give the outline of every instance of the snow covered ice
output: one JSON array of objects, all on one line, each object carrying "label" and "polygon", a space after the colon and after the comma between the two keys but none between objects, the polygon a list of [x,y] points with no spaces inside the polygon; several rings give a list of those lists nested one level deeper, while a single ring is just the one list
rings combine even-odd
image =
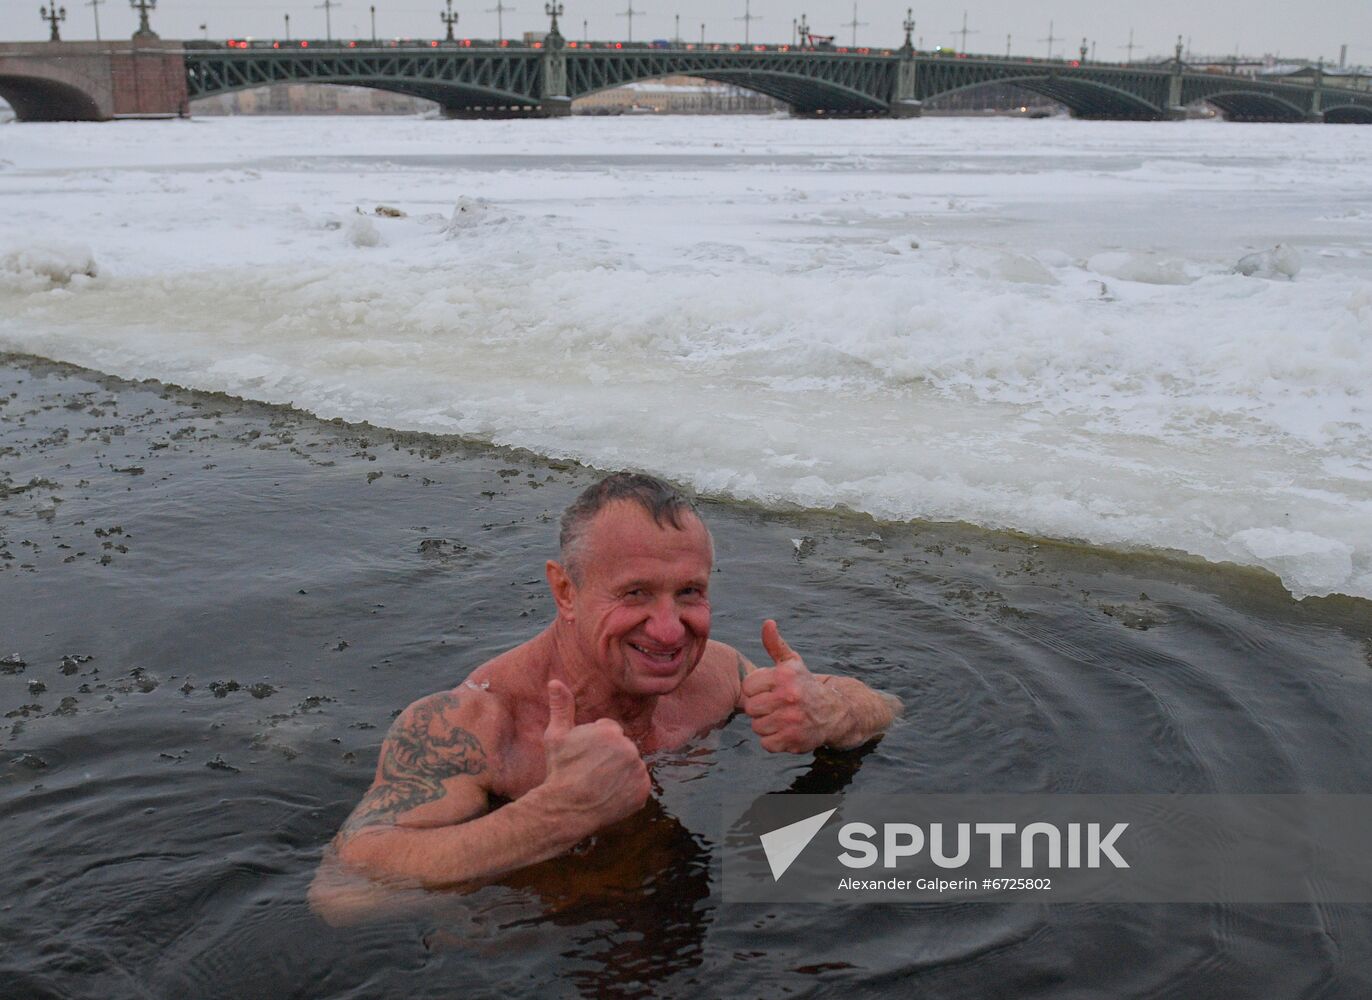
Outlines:
[{"label": "snow covered ice", "polygon": [[[890,519],[950,519],[1111,546],[1163,548],[1270,569],[1298,596],[1340,592],[1372,598],[1372,181],[1372,128],[1263,125],[940,119],[830,122],[748,117],[643,117],[542,122],[391,119],[251,119],[0,126],[0,345],[132,377],[153,377],[405,429],[456,432],[608,467],[646,467],[718,495],[819,507],[844,505]],[[1276,281],[1235,273],[1252,254]]]}]

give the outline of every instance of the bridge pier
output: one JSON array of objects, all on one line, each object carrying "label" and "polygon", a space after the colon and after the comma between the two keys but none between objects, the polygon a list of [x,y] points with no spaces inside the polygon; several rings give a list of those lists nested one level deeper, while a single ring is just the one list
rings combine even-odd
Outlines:
[{"label": "bridge pier", "polygon": [[0,43],[0,94],[12,104],[20,121],[102,121],[117,118],[158,117],[183,117],[188,114],[188,97],[185,65],[180,43],[136,38],[133,43],[86,42]]},{"label": "bridge pier", "polygon": [[887,107],[887,115],[892,118],[905,118],[920,117],[922,113],[922,103],[918,98],[918,71],[911,39],[913,24],[907,13],[905,44],[899,52],[899,60],[896,66],[891,98]]},{"label": "bridge pier", "polygon": [[1321,123],[1325,120],[1322,107],[1324,66],[1321,58],[1315,69],[1313,77],[1313,92],[1311,98],[1310,110],[1306,118],[1307,122]]}]

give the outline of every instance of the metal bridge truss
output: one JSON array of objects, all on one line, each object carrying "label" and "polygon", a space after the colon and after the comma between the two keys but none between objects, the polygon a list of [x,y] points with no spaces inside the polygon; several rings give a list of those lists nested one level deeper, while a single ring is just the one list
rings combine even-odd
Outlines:
[{"label": "metal bridge truss", "polygon": [[797,114],[886,115],[894,95],[895,61],[889,58],[803,51],[746,51],[725,53],[666,50],[610,52],[567,52],[568,96],[574,98],[635,81],[667,76],[691,76],[734,85],[767,95],[790,106]]},{"label": "metal bridge truss", "polygon": [[572,99],[637,81],[682,74],[727,83],[774,97],[799,114],[874,115],[918,113],[920,103],[985,84],[1014,84],[1064,104],[1078,117],[1141,120],[1179,118],[1185,104],[1206,99],[1231,119],[1251,121],[1323,121],[1372,123],[1372,93],[1318,83],[1269,82],[1229,75],[1186,71],[1177,63],[1134,67],[1009,59],[921,57],[908,52],[846,53],[772,47],[734,50],[435,47],[408,48],[186,49],[185,56],[190,99],[278,83],[336,83],[385,89],[435,101],[454,114],[566,114]]},{"label": "metal bridge truss", "polygon": [[1166,69],[1087,66],[1019,60],[981,60],[934,59],[920,61],[917,71],[917,92],[920,99],[926,101],[990,83],[1012,84],[1064,104],[1078,117],[1096,119],[1160,119],[1169,117],[1167,100],[1170,73]]},{"label": "metal bridge truss", "polygon": [[189,99],[280,83],[332,83],[377,88],[432,100],[451,110],[504,112],[533,111],[539,100],[543,64],[537,52],[526,50],[497,50],[416,48],[408,50],[333,49],[300,49],[209,52],[194,49],[186,53]]}]

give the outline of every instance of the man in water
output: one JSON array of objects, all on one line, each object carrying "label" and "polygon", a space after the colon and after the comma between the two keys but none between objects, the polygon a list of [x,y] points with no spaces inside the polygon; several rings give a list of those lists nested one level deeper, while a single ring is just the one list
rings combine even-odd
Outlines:
[{"label": "man in water", "polygon": [[556,619],[541,634],[479,666],[460,687],[420,699],[399,715],[383,744],[374,782],[334,840],[337,857],[346,867],[368,875],[437,887],[505,873],[564,853],[585,838],[642,808],[651,790],[643,753],[677,748],[743,710],[768,752],[807,753],[821,746],[855,748],[883,733],[902,708],[897,698],[875,692],[856,679],[811,673],[769,619],[762,627],[762,642],[775,665],[758,669],[735,649],[709,638],[713,539],[690,502],[662,481],[642,475],[616,473],[586,490],[562,517],[560,561],[547,561],[546,575],[556,606]]}]

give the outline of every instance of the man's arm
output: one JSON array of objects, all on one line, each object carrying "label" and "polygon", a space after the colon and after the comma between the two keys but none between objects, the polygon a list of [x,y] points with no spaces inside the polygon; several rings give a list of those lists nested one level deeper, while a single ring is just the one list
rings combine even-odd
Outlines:
[{"label": "man's arm", "polygon": [[481,697],[443,693],[417,702],[398,717],[382,748],[376,781],[333,842],[340,861],[369,875],[413,881],[426,886],[450,885],[496,875],[556,856],[599,829],[637,810],[647,798],[651,783],[637,749],[615,722],[603,719],[580,727],[574,724],[575,704],[566,686],[556,681],[549,684],[550,718],[544,739],[548,770],[544,782],[520,798],[493,812],[486,812],[491,754],[500,748],[486,745],[502,724]]},{"label": "man's arm", "polygon": [[772,752],[806,753],[823,745],[845,750],[858,747],[884,732],[904,708],[897,697],[873,690],[855,678],[811,673],[802,660],[781,637],[775,621],[765,621],[762,632],[763,645],[776,664],[769,668],[757,668],[739,654],[741,688],[737,707],[753,718],[752,728],[761,738],[762,747]]}]

